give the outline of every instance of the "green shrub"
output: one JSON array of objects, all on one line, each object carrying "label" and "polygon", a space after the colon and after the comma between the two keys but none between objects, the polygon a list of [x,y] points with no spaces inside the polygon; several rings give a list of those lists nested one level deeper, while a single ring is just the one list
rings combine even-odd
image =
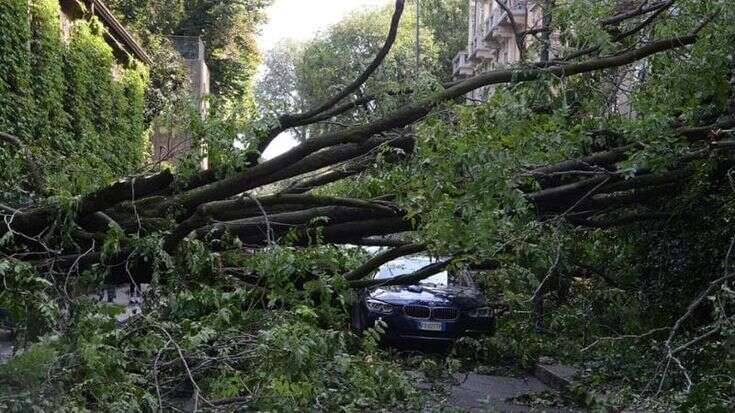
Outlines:
[{"label": "green shrub", "polygon": [[26,350],[18,354],[4,365],[0,365],[0,384],[16,390],[29,391],[37,390],[38,388],[47,377],[48,373],[55,362],[57,357],[57,353],[53,345],[46,343],[37,343]]},{"label": "green shrub", "polygon": [[259,409],[284,411],[297,409],[314,408],[330,411],[360,411],[380,408],[387,409],[394,407],[409,408],[416,400],[416,392],[398,365],[377,353],[350,351],[350,334],[333,330],[325,330],[291,315],[288,316],[263,333],[258,343],[254,374],[249,378],[263,389],[256,405]]}]

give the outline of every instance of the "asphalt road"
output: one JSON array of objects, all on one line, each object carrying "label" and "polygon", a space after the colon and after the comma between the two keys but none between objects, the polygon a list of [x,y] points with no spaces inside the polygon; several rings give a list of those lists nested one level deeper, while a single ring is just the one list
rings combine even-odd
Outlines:
[{"label": "asphalt road", "polygon": [[576,412],[577,410],[561,407],[533,407],[517,403],[515,399],[530,396],[546,394],[551,395],[559,394],[557,391],[547,386],[533,376],[516,377],[491,376],[472,373],[455,375],[455,383],[451,388],[451,402],[454,407],[470,412],[533,412],[566,413]]}]

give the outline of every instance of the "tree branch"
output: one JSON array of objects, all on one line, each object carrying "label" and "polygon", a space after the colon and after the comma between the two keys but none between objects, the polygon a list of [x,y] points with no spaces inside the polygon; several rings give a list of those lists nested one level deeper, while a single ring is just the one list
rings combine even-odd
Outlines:
[{"label": "tree branch", "polygon": [[352,281],[360,279],[368,275],[382,265],[386,263],[401,257],[418,253],[426,250],[426,245],[420,244],[408,244],[391,249],[375,256],[359,267],[345,274],[344,278],[349,281]]},{"label": "tree branch", "polygon": [[355,280],[350,282],[349,286],[356,289],[398,285],[408,285],[416,283],[440,272],[445,270],[452,262],[454,260],[450,259],[428,265],[412,273],[397,276],[392,278],[386,279]]},{"label": "tree branch", "polygon": [[301,114],[289,115],[285,115],[281,117],[282,123],[289,124],[293,122],[302,121],[314,117],[323,112],[331,108],[356,90],[367,81],[382,63],[391,49],[396,39],[399,26],[404,7],[404,0],[396,0],[395,10],[390,25],[389,34],[383,46],[371,63],[361,75],[339,93],[316,108]]},{"label": "tree branch", "polygon": [[415,230],[415,223],[408,220],[403,216],[398,216],[394,217],[382,218],[357,221],[325,226],[320,232],[326,242],[338,244],[342,244],[351,242],[357,239],[362,239],[366,237],[381,236],[392,234],[397,234],[403,232]]},{"label": "tree branch", "polygon": [[174,251],[180,242],[193,231],[205,226],[212,220],[223,221],[230,221],[254,218],[262,215],[260,207],[270,211],[275,207],[277,214],[269,216],[271,220],[278,219],[288,213],[298,212],[302,213],[309,208],[318,207],[348,207],[375,211],[390,215],[395,215],[399,209],[379,203],[357,199],[295,194],[278,194],[259,198],[241,197],[237,199],[213,202],[200,206],[194,215],[180,224],[165,238],[164,249],[170,253]]},{"label": "tree branch", "polygon": [[[105,210],[123,202],[146,196],[168,187],[173,181],[173,176],[169,169],[155,174],[128,178],[78,198],[75,214],[75,220],[96,212]],[[55,216],[55,208],[47,206],[27,210],[15,215],[12,222],[13,228],[21,232],[36,232],[48,227]]]},{"label": "tree branch", "polygon": [[364,171],[369,166],[367,162],[352,162],[352,161],[347,164],[329,171],[291,184],[280,193],[285,194],[298,194],[307,192],[315,188],[329,184],[358,174]]},{"label": "tree branch", "polygon": [[619,14],[603,20],[599,23],[603,26],[615,25],[620,23],[625,20],[633,18],[649,13],[649,12],[658,10],[663,7],[669,7],[673,1],[663,1],[651,5],[647,7],[645,2],[643,3],[637,8],[628,12],[621,13]]},{"label": "tree branch", "polygon": [[363,98],[339,108],[342,112],[334,111],[325,117],[320,115],[332,108],[345,98],[360,88],[373,74],[381,65],[391,49],[396,39],[399,26],[404,7],[405,0],[396,0],[395,10],[391,20],[389,32],[385,42],[383,46],[368,67],[355,80],[334,96],[319,106],[306,112],[298,114],[287,114],[279,116],[279,126],[269,131],[264,139],[259,143],[259,151],[263,151],[269,145],[272,140],[282,132],[292,127],[304,125],[317,122],[331,117],[357,106],[361,100],[368,99]]},{"label": "tree branch", "polygon": [[279,156],[233,176],[187,192],[177,197],[174,203],[181,205],[192,212],[200,204],[236,195],[259,186],[266,185],[285,178],[277,173],[291,165],[324,148],[349,143],[361,142],[378,133],[407,126],[423,118],[442,102],[457,98],[475,89],[494,84],[532,81],[547,75],[562,77],[626,65],[660,52],[694,43],[697,39],[697,35],[689,35],[680,37],[657,41],[619,55],[594,59],[583,62],[542,68],[491,71],[480,74],[460,82],[430,97],[368,124],[349,128],[310,139],[298,146]]},{"label": "tree branch", "polygon": [[514,34],[516,44],[519,51],[520,57],[520,62],[523,63],[525,62],[525,32],[520,31],[518,27],[515,19],[512,12],[509,7],[505,4],[504,0],[495,0],[496,4],[503,9],[507,16],[511,25],[512,30]]},{"label": "tree branch", "polygon": [[[268,216],[269,223],[275,237],[283,236],[293,229],[307,229],[310,225],[319,228],[323,225],[318,222],[322,220],[330,224],[337,224],[385,218],[398,217],[402,215],[396,211],[388,211],[350,207],[334,206],[328,206],[290,212],[279,213]],[[234,221],[222,222],[200,228],[195,231],[195,238],[202,238],[208,235],[218,240],[226,233],[239,237],[244,243],[261,245],[264,239],[266,220],[261,216]]]}]

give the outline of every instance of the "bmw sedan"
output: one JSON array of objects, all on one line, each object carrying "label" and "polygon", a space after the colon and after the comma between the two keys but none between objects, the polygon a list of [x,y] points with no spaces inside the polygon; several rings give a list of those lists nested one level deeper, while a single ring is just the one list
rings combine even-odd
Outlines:
[{"label": "bmw sedan", "polygon": [[[474,284],[469,271],[463,270],[451,270],[438,273],[413,285],[373,287],[361,291],[358,302],[352,308],[352,325],[355,330],[360,331],[373,326],[380,318],[388,325],[383,339],[388,343],[399,344],[415,341],[428,341],[447,344],[463,336],[477,336],[492,333],[495,321],[493,311],[488,305],[482,293]],[[423,256],[402,257],[380,267],[374,277],[380,280],[385,280],[401,275],[411,273],[434,262],[431,258]]]}]

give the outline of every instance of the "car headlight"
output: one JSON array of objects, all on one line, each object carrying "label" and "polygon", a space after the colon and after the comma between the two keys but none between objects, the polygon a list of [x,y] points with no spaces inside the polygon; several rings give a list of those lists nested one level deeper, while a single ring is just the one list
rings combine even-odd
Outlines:
[{"label": "car headlight", "polygon": [[392,314],[394,310],[392,306],[383,302],[375,300],[367,300],[366,305],[369,311],[384,314]]},{"label": "car headlight", "polygon": [[468,313],[469,317],[476,318],[488,318],[492,315],[492,311],[490,307],[481,307],[469,311]]}]

